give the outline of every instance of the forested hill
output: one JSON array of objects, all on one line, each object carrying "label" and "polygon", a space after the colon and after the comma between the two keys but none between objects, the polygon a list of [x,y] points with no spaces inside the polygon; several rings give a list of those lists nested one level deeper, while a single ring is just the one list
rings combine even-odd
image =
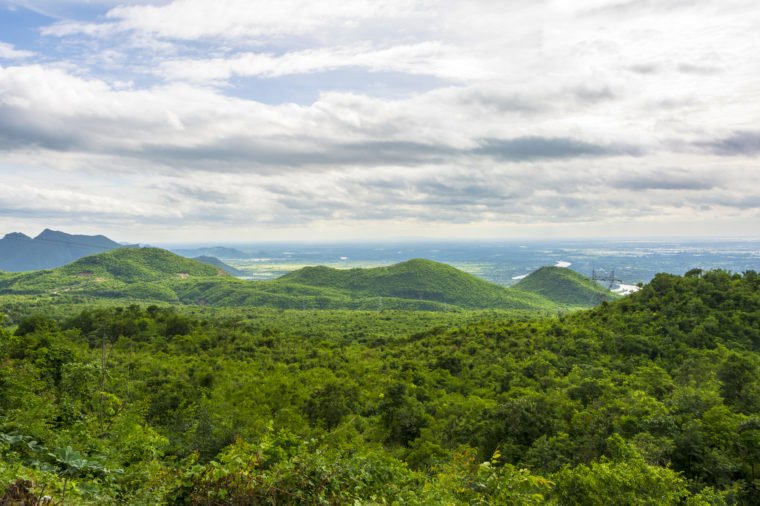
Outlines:
[{"label": "forested hill", "polygon": [[0,500],[51,495],[56,504],[176,504],[221,506],[227,504],[388,504],[645,505],[700,506],[756,505],[760,496],[760,279],[757,273],[691,272],[684,276],[660,275],[636,294],[570,315],[528,320],[497,312],[440,314],[390,311],[292,311],[243,309],[198,313],[197,308],[140,306],[84,310],[58,320],[38,314],[0,331]]},{"label": "forested hill", "polygon": [[603,301],[617,298],[617,295],[611,292],[594,281],[568,268],[545,266],[533,272],[519,282],[514,288],[543,296],[559,304],[574,306],[593,306]]},{"label": "forested hill", "polygon": [[122,248],[82,258],[65,266],[54,269],[0,276],[0,294],[65,297],[82,296],[105,298],[178,302],[178,297],[173,287],[182,282],[222,277],[227,277],[225,273],[217,267],[182,257],[158,248]]},{"label": "forested hill", "polygon": [[586,324],[596,324],[605,329],[605,334],[615,335],[620,345],[632,353],[641,353],[656,357],[667,351],[673,354],[683,347],[711,349],[723,345],[738,349],[760,351],[760,275],[754,271],[747,271],[744,275],[728,273],[724,271],[703,271],[695,269],[682,276],[659,274],[639,292],[611,304],[604,304],[591,311],[583,312],[569,318],[576,318]]},{"label": "forested hill", "polygon": [[[562,294],[568,301],[547,298],[550,288],[541,293],[501,287],[447,265],[427,260],[413,260],[386,267],[363,269],[338,270],[325,267],[307,267],[271,281],[244,281],[225,275],[225,265],[215,259],[201,261],[185,258],[157,248],[122,248],[117,250],[86,257],[66,266],[51,270],[0,276],[0,294],[67,297],[79,296],[222,306],[333,309],[399,309],[444,311],[454,309],[496,309],[553,312],[589,307],[599,302],[584,296],[570,297],[573,287],[562,286]],[[546,286],[551,285],[549,278],[545,277]],[[578,291],[587,289],[578,285]]]},{"label": "forested hill", "polygon": [[69,263],[85,256],[100,253],[121,247],[123,246],[104,236],[73,235],[62,232],[46,229],[34,238],[18,233],[9,233],[0,240],[0,270],[16,272],[55,268]]},{"label": "forested hill", "polygon": [[358,297],[388,297],[402,299],[433,301],[465,308],[510,308],[519,309],[542,308],[550,309],[553,305],[542,297],[533,294],[513,291],[464,272],[446,264],[422,259],[414,259],[385,267],[348,269],[335,269],[323,266],[303,268],[285,275],[277,280],[278,283],[302,285],[335,289],[347,291]]},{"label": "forested hill", "polygon": [[59,269],[59,273],[82,276],[104,276],[119,281],[131,283],[153,281],[174,277],[185,279],[191,276],[196,277],[216,276],[220,274],[220,268],[195,260],[189,259],[178,256],[166,250],[155,248],[122,248],[117,250],[83,258]]},{"label": "forested hill", "polygon": [[246,273],[229,265],[222,261],[218,258],[211,256],[201,255],[190,259],[201,262],[210,265],[214,266],[228,274],[234,276],[245,276]]}]

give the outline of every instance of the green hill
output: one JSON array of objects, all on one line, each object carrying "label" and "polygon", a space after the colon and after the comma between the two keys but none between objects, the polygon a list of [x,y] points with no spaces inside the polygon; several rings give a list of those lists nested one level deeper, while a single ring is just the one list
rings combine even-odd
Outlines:
[{"label": "green hill", "polygon": [[568,268],[546,266],[535,271],[515,285],[514,289],[524,292],[539,295],[559,304],[574,306],[593,306],[604,300],[612,300],[618,296],[590,279]]},{"label": "green hill", "polygon": [[137,282],[154,281],[174,277],[178,278],[215,276],[219,274],[219,268],[199,261],[181,257],[163,249],[153,248],[123,248],[112,251],[83,258],[59,269],[61,273],[80,276],[103,276],[110,277],[123,282]]},{"label": "green hill", "polygon": [[349,291],[354,297],[389,297],[403,299],[431,301],[466,308],[488,308],[531,309],[546,308],[552,305],[543,297],[532,294],[510,290],[471,275],[448,265],[423,259],[415,259],[386,267],[340,270],[322,266],[304,268],[286,275],[273,282],[281,284],[296,284]]},{"label": "green hill", "polygon": [[219,268],[178,256],[164,250],[155,248],[122,248],[83,258],[65,266],[54,269],[0,276],[0,294],[31,295],[84,295],[97,297],[124,298],[178,302],[178,296],[172,287],[179,283],[198,278],[220,277]]},{"label": "green hill", "polygon": [[222,261],[218,258],[211,256],[202,255],[192,258],[192,259],[209,265],[214,266],[228,274],[234,276],[245,276],[246,273],[229,265]]},{"label": "green hill", "polygon": [[[571,289],[562,284],[544,282],[544,290],[525,288],[504,288],[442,263],[417,259],[385,267],[342,270],[325,267],[307,267],[270,281],[246,281],[226,275],[221,267],[182,257],[165,250],[153,248],[124,248],[83,258],[63,267],[45,271],[0,275],[0,294],[13,295],[80,296],[222,306],[272,307],[286,309],[358,309],[367,310],[388,309],[441,311],[453,309],[495,309],[541,311],[551,311],[585,307],[598,303],[604,290],[576,281]],[[538,270],[533,279],[543,276],[543,270]]]}]

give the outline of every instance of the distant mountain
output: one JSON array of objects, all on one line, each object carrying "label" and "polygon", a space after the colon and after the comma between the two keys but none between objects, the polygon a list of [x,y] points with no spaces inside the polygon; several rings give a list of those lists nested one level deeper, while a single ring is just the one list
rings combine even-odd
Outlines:
[{"label": "distant mountain", "polygon": [[124,246],[102,235],[91,236],[83,235],[73,235],[62,232],[46,229],[36,237],[32,238],[21,233],[9,233],[0,240],[0,270],[12,272],[17,272],[53,268],[64,265],[83,257],[123,247]]},{"label": "distant mountain", "polygon": [[204,247],[206,248],[184,249],[171,249],[172,252],[178,255],[189,258],[196,258],[200,256],[214,257],[222,259],[239,259],[252,257],[251,255],[242,251],[233,248],[223,247]]},{"label": "distant mountain", "polygon": [[603,301],[618,298],[618,296],[590,279],[568,268],[548,266],[535,271],[520,281],[513,289],[542,296],[558,304],[573,306],[593,306]]},{"label": "distant mountain", "polygon": [[228,274],[234,276],[246,276],[247,273],[231,266],[223,262],[219,259],[215,257],[211,256],[199,256],[191,259],[207,264],[214,266],[222,270]]}]

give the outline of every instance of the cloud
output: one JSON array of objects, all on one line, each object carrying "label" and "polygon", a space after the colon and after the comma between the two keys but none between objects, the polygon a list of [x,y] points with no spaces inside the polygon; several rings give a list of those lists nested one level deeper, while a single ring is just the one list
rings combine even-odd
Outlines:
[{"label": "cloud", "polygon": [[313,34],[325,29],[350,30],[357,22],[369,20],[391,19],[418,15],[433,3],[425,1],[375,0],[356,0],[348,3],[335,0],[316,2],[301,0],[282,0],[275,3],[270,2],[243,0],[221,0],[211,3],[204,0],[176,0],[164,5],[139,5],[114,7],[107,14],[107,23],[60,22],[43,30],[44,35],[63,36],[81,34],[100,36],[122,31],[134,31],[152,34],[163,38],[193,40],[201,38],[217,37],[232,40],[260,40],[265,37],[294,36]]},{"label": "cloud", "polygon": [[455,48],[438,42],[429,41],[415,44],[395,46],[378,49],[366,44],[354,46],[311,49],[281,54],[244,52],[229,58],[166,60],[156,71],[157,75],[171,80],[206,81],[227,81],[233,77],[251,77],[270,78],[296,74],[307,74],[343,68],[361,67],[373,72],[394,71],[417,75],[429,75],[457,81],[464,81],[480,79],[487,75],[487,71],[473,63]]},{"label": "cloud", "polygon": [[14,45],[4,42],[0,41],[0,59],[13,60],[23,59],[27,59],[36,56],[34,52],[23,50],[19,50],[14,47]]},{"label": "cloud", "polygon": [[623,189],[635,191],[661,190],[666,191],[706,191],[721,187],[717,174],[702,174],[682,169],[667,169],[659,168],[655,170],[642,171],[634,169],[618,175],[609,180],[610,186],[618,190]]},{"label": "cloud", "polygon": [[678,65],[678,71],[687,74],[691,74],[707,76],[715,75],[720,73],[724,70],[718,66],[710,65],[703,65],[691,63],[682,63]]},{"label": "cloud", "polygon": [[754,131],[736,131],[730,135],[715,140],[705,141],[700,141],[696,143],[697,147],[705,149],[716,155],[725,156],[755,156],[760,155],[760,132]]},{"label": "cloud", "polygon": [[117,89],[100,80],[83,78],[38,66],[0,68],[0,148],[37,147],[52,150],[115,154],[180,169],[270,172],[282,167],[403,164],[409,165],[479,157],[518,161],[641,154],[639,148],[605,140],[592,141],[551,133],[510,137],[508,131],[501,132],[506,138],[482,136],[503,124],[503,118],[496,117],[453,130],[448,122],[468,116],[480,117],[480,108],[470,107],[478,96],[465,89],[438,90],[414,99],[390,101],[337,93],[324,95],[321,100],[309,107],[289,105],[274,106],[228,97],[217,91],[178,84],[141,90]]},{"label": "cloud", "polygon": [[546,138],[533,136],[514,139],[488,139],[482,142],[481,146],[472,152],[502,159],[519,161],[526,160],[599,156],[629,155],[636,156],[641,153],[639,148],[632,146],[607,146],[585,142],[570,138]]},{"label": "cloud", "polygon": [[[33,0],[37,7],[67,14],[62,21],[43,27],[36,41],[9,39],[11,53],[30,46],[41,51],[0,65],[0,168],[3,184],[0,201],[7,214],[41,222],[56,219],[56,209],[71,222],[96,222],[237,235],[248,227],[294,230],[320,238],[336,229],[365,231],[377,226],[425,234],[436,223],[473,236],[511,224],[539,227],[554,223],[578,231],[581,223],[597,223],[600,230],[619,230],[614,223],[691,222],[725,218],[749,234],[760,221],[755,195],[760,194],[760,176],[754,176],[760,136],[750,127],[760,121],[759,111],[746,106],[757,102],[756,30],[748,20],[760,14],[760,3],[736,0],[702,2],[590,0],[582,6],[567,2],[476,0],[469,2],[414,0],[284,2],[176,0],[125,3],[101,0],[79,11],[72,1]],[[36,187],[26,200],[12,196],[10,188]]]}]

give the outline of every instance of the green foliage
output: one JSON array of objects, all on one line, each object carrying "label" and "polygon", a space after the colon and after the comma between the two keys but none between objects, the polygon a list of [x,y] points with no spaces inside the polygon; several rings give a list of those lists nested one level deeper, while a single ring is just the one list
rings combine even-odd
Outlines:
[{"label": "green foliage", "polygon": [[226,275],[227,267],[214,258],[187,259],[157,248],[123,248],[83,258],[69,265],[48,271],[40,271],[0,277],[0,294],[47,296],[66,300],[77,296],[218,306],[264,306],[288,309],[414,310],[441,311],[485,308],[550,312],[594,305],[598,300],[585,299],[571,304],[555,302],[525,290],[506,289],[441,263],[424,260],[414,260],[387,267],[368,269],[337,270],[324,267],[308,267],[271,281],[243,281]]},{"label": "green foliage", "polygon": [[218,258],[211,256],[202,255],[192,258],[192,259],[215,267],[220,270],[230,275],[235,276],[242,276],[246,275],[246,273],[227,264],[222,261]]},{"label": "green foliage", "polygon": [[590,279],[570,269],[551,266],[545,266],[533,272],[516,285],[515,289],[539,295],[559,304],[571,306],[593,306],[603,301],[612,300],[619,297]]},{"label": "green foliage", "polygon": [[550,306],[542,298],[509,290],[466,273],[445,264],[421,259],[415,259],[387,267],[342,270],[325,267],[307,267],[287,274],[274,282],[283,285],[301,285],[337,289],[351,292],[354,296],[366,298],[379,297],[432,301],[464,308],[484,308],[527,309]]},{"label": "green foliage", "polygon": [[204,263],[178,256],[168,251],[157,248],[122,248],[101,254],[85,257],[59,269],[63,274],[76,275],[84,277],[101,276],[111,277],[124,282],[142,282],[162,279],[171,276],[191,276],[195,277],[214,276],[219,274],[218,269]]},{"label": "green foliage", "polygon": [[646,464],[643,460],[636,458],[620,462],[606,461],[593,462],[589,465],[582,464],[573,468],[567,467],[552,476],[558,485],[552,494],[552,500],[559,504],[573,506],[605,506],[611,504],[624,506],[631,505],[674,505],[681,504],[683,500],[691,495],[688,489],[686,480],[670,469]]},{"label": "green foliage", "polygon": [[[8,299],[0,332],[0,498],[51,495],[58,504],[617,504],[756,505],[760,473],[759,282],[756,273],[695,272],[683,277],[661,275],[638,293],[584,312],[536,317],[515,311],[281,310],[272,308],[146,305],[117,306],[105,298],[90,306],[64,304],[58,299]],[[217,276],[196,281],[212,283],[228,279]]]}]

